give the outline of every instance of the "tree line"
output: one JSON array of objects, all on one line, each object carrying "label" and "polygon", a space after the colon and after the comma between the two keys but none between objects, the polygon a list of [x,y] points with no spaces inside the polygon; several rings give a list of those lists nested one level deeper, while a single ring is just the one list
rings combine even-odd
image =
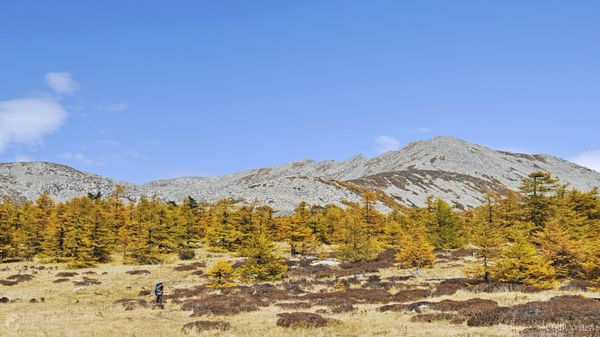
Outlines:
[{"label": "tree line", "polygon": [[[515,282],[551,287],[557,279],[570,278],[600,279],[600,200],[596,189],[586,192],[570,189],[546,172],[535,172],[523,179],[519,190],[503,195],[488,193],[482,205],[474,209],[457,211],[442,199],[429,198],[424,208],[394,207],[389,213],[380,212],[380,194],[364,190],[362,202],[344,202],[342,206],[333,205],[319,206],[299,203],[291,215],[276,217],[273,209],[255,202],[241,205],[231,199],[223,199],[213,204],[198,202],[190,197],[180,202],[164,202],[155,196],[128,202],[120,185],[107,197],[96,194],[74,198],[66,202],[55,202],[45,193],[34,202],[26,201],[18,203],[6,197],[0,204],[0,261],[39,258],[49,262],[64,262],[74,267],[85,267],[108,262],[119,254],[125,263],[138,264],[160,263],[167,254],[179,252],[181,256],[200,246],[208,246],[215,250],[233,252],[247,259],[239,271],[241,279],[262,281],[280,278],[287,270],[282,257],[275,253],[275,245],[285,241],[291,256],[319,255],[334,249],[337,259],[350,263],[373,260],[382,249],[394,249],[401,268],[424,268],[434,266],[436,249],[467,248],[474,249],[476,260],[466,271],[487,281]],[[222,263],[220,267],[227,271],[229,267]]]}]

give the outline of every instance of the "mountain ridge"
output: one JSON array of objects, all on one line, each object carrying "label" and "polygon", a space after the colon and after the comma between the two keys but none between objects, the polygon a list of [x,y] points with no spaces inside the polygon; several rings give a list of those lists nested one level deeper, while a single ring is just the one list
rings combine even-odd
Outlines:
[{"label": "mountain ridge", "polygon": [[125,186],[128,196],[134,200],[142,195],[155,195],[164,200],[181,200],[189,195],[198,200],[213,202],[226,197],[248,201],[256,199],[286,213],[291,211],[298,202],[303,201],[321,205],[330,203],[339,204],[344,200],[359,201],[361,197],[357,191],[335,182],[339,181],[355,184],[363,188],[381,190],[406,206],[423,206],[427,196],[432,195],[449,201],[457,208],[469,208],[478,205],[486,189],[501,193],[517,188],[521,179],[531,172],[538,170],[550,172],[572,187],[585,190],[600,186],[600,173],[551,155],[515,153],[493,149],[448,136],[439,136],[427,140],[412,142],[395,151],[390,151],[372,158],[359,154],[342,161],[331,160],[317,161],[310,159],[282,164],[278,166],[252,169],[221,176],[203,177],[184,177],[156,180],[141,184],[134,184],[80,171],[66,165],[47,162],[9,163],[0,163],[0,197],[10,196],[16,199],[34,199],[45,191],[57,200],[63,201],[89,192],[107,194],[118,184]]}]

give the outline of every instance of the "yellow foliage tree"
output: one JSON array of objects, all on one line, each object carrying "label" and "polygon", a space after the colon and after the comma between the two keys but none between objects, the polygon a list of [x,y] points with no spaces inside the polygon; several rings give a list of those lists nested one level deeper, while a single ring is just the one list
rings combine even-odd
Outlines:
[{"label": "yellow foliage tree", "polygon": [[214,288],[223,288],[235,286],[237,284],[234,282],[235,276],[235,271],[231,264],[224,260],[219,260],[212,265],[207,272],[207,274],[210,278],[206,286]]},{"label": "yellow foliage tree", "polygon": [[369,235],[369,228],[367,224],[363,219],[355,217],[350,213],[341,219],[341,231],[340,235],[342,244],[340,246],[337,253],[338,258],[343,261],[353,263],[364,261],[370,261],[375,259],[380,248],[380,246],[375,239]]},{"label": "yellow foliage tree", "polygon": [[406,235],[404,235],[400,244],[399,245],[399,250],[395,257],[401,268],[425,268],[432,267],[435,262],[435,256],[433,252],[433,246],[427,241],[425,231],[422,225],[416,224],[413,228],[407,231]]},{"label": "yellow foliage tree", "polygon": [[525,237],[520,237],[513,243],[507,246],[502,252],[501,257],[495,265],[492,276],[503,282],[520,283],[545,288],[551,288],[555,283],[555,271],[549,262],[545,262],[538,253],[535,246],[528,241]]}]

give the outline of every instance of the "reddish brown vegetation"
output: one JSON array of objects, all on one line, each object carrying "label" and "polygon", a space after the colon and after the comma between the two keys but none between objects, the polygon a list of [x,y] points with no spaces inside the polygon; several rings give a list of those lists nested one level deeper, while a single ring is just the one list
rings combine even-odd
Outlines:
[{"label": "reddish brown vegetation", "polygon": [[206,288],[202,285],[191,288],[178,288],[173,290],[169,293],[164,296],[165,298],[176,299],[188,298],[200,296],[205,294],[206,290]]},{"label": "reddish brown vegetation", "polygon": [[395,295],[394,293],[393,300],[395,302],[406,302],[413,301],[425,298],[431,296],[431,291],[427,289],[410,289],[406,290],[399,290]]},{"label": "reddish brown vegetation", "polygon": [[33,275],[29,274],[16,274],[14,275],[8,276],[7,279],[15,282],[19,283],[32,280],[34,277]]},{"label": "reddish brown vegetation", "polygon": [[13,286],[23,282],[33,280],[34,276],[30,274],[16,274],[14,275],[8,276],[6,280],[0,280],[0,285],[9,286]]},{"label": "reddish brown vegetation", "polygon": [[443,312],[441,313],[434,313],[418,314],[410,318],[412,322],[425,322],[430,323],[438,321],[449,321],[455,324],[462,324],[465,320],[462,316],[455,314]]},{"label": "reddish brown vegetation", "polygon": [[18,282],[7,280],[0,280],[0,285],[8,286],[12,286],[18,284]]},{"label": "reddish brown vegetation", "polygon": [[521,332],[521,336],[526,337],[596,337],[600,336],[600,326],[592,324],[579,324],[576,322],[571,322],[573,323],[562,324],[558,326],[540,327],[527,328]]},{"label": "reddish brown vegetation", "polygon": [[284,309],[308,309],[312,307],[313,305],[309,302],[292,302],[288,303],[277,303],[276,305]]},{"label": "reddish brown vegetation", "polygon": [[[402,312],[415,312],[420,314],[426,310],[431,310],[440,311],[444,313],[451,312],[457,314],[450,319],[454,323],[464,322],[463,321],[478,314],[490,311],[498,307],[497,303],[492,300],[474,298],[468,300],[462,301],[446,300],[438,302],[434,302],[422,301],[409,304],[394,304],[382,306],[377,310],[383,312],[387,311]],[[425,317],[424,320],[435,317],[435,316],[430,315]],[[436,316],[441,319],[448,316],[441,315],[441,316]],[[422,318],[414,318],[418,320]]]},{"label": "reddish brown vegetation", "polygon": [[380,289],[351,288],[346,290],[326,293],[315,293],[307,294],[306,297],[310,299],[316,300],[331,299],[347,301],[352,304],[357,303],[387,303],[393,300],[393,296],[387,291]]},{"label": "reddish brown vegetation", "polygon": [[202,320],[188,323],[183,326],[182,332],[186,333],[191,331],[200,332],[212,330],[226,331],[230,329],[232,325],[228,322],[222,321],[210,321]]},{"label": "reddish brown vegetation", "polygon": [[278,314],[278,319],[276,324],[279,326],[289,328],[317,328],[339,323],[339,321],[337,320],[325,318],[320,315],[314,313],[304,312],[295,312],[293,313],[284,313]]},{"label": "reddish brown vegetation", "polygon": [[554,323],[576,322],[580,324],[592,323],[600,321],[600,300],[587,298],[580,296],[567,295],[563,296],[554,297],[547,301],[539,301],[522,304],[511,307],[500,307],[484,312],[475,315],[468,320],[467,324],[470,326],[490,326],[500,324],[525,325],[540,325]]},{"label": "reddish brown vegetation", "polygon": [[125,309],[126,310],[132,310],[137,307],[140,307],[145,308],[149,307],[149,303],[145,300],[141,299],[121,299],[114,302],[116,304],[121,304]]},{"label": "reddish brown vegetation", "polygon": [[204,262],[193,262],[195,263],[187,264],[180,264],[174,267],[173,270],[176,271],[188,271],[197,270],[197,269],[206,267],[206,263]]},{"label": "reddish brown vegetation", "polygon": [[55,280],[54,279],[53,283],[62,283],[70,281],[70,279],[68,278],[60,278]]},{"label": "reddish brown vegetation", "polygon": [[212,314],[213,315],[233,315],[245,312],[255,311],[259,309],[259,306],[264,306],[268,304],[257,299],[247,296],[225,295],[210,295],[202,298],[184,301],[181,307],[182,310],[192,310],[192,316],[194,317]]},{"label": "reddish brown vegetation", "polygon": [[559,289],[569,291],[584,291],[591,290],[595,288],[600,288],[600,283],[592,282],[593,281],[579,280],[571,280],[568,284],[563,286]]},{"label": "reddish brown vegetation", "polygon": [[151,274],[151,272],[147,270],[129,270],[131,271],[127,271],[126,274],[133,275],[144,275]]},{"label": "reddish brown vegetation", "polygon": [[463,289],[474,292],[485,292],[487,293],[503,291],[508,291],[530,293],[543,291],[543,288],[520,284],[493,282],[486,283],[481,280],[462,278],[455,278],[453,279],[444,280],[437,284],[436,289],[433,294],[435,296],[451,295],[455,294],[458,290]]},{"label": "reddish brown vegetation", "polygon": [[78,273],[76,272],[60,272],[55,275],[55,276],[61,278],[73,277],[78,275]]}]

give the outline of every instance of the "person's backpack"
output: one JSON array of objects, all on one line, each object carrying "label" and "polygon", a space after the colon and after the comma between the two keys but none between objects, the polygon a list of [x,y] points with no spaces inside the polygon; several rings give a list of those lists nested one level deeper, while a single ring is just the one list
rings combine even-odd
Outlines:
[{"label": "person's backpack", "polygon": [[163,288],[164,288],[162,283],[157,283],[154,290],[155,295],[159,296],[162,295],[163,295]]}]

